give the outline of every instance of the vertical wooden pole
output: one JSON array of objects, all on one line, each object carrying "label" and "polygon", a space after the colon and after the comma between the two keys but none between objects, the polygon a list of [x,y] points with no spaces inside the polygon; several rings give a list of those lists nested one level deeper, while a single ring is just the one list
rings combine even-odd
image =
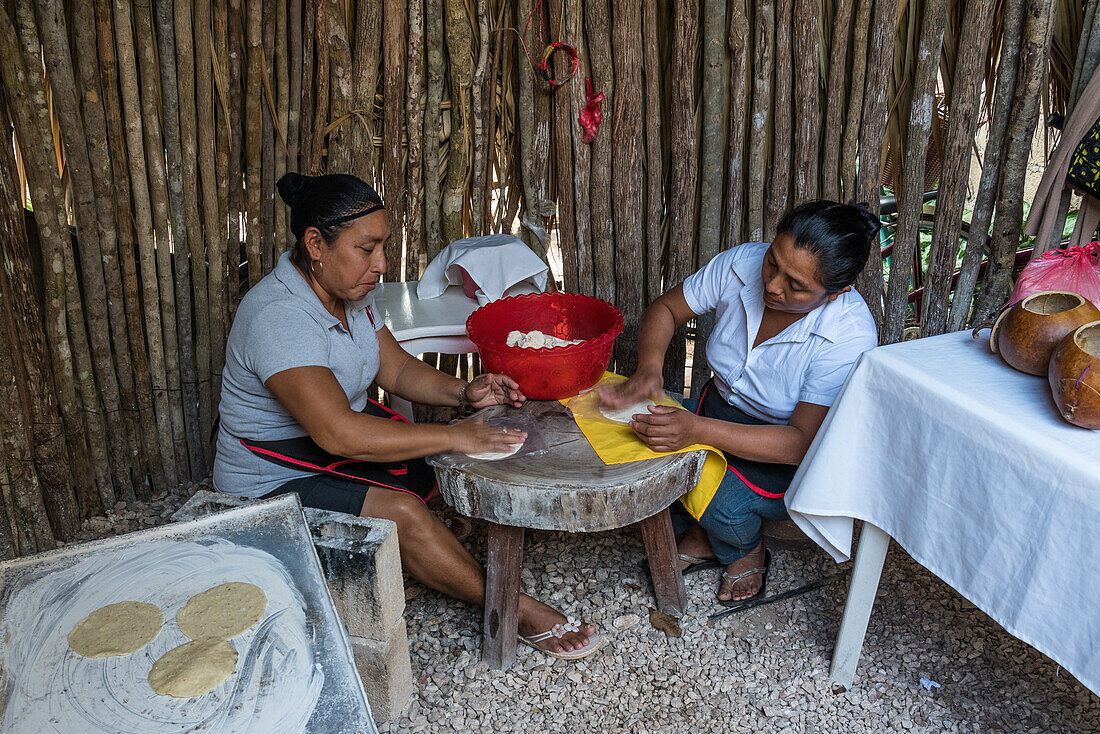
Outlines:
[{"label": "vertical wooden pole", "polygon": [[749,162],[747,184],[747,228],[749,241],[760,241],[764,238],[765,196],[765,185],[771,148],[769,141],[770,120],[774,114],[772,99],[772,78],[775,50],[775,8],[773,0],[761,0],[755,4],[754,62],[752,76],[752,109],[749,142]]},{"label": "vertical wooden pole", "polygon": [[[615,359],[617,368],[629,374],[636,368],[638,341],[638,327],[643,307],[644,281],[639,275],[645,270],[643,241],[645,236],[644,220],[642,154],[643,135],[642,108],[642,0],[624,0],[616,3],[612,30],[617,98],[613,130],[618,131],[614,138],[612,195],[615,203],[612,211],[616,242],[615,263],[615,284],[616,302],[624,316],[624,329],[615,346]],[[717,197],[720,210],[721,157],[719,141],[718,165],[719,177]]]},{"label": "vertical wooden pole", "polygon": [[[328,42],[330,65],[330,119],[335,122],[352,110],[352,61],[343,0],[325,0],[327,4]],[[330,134],[327,173],[353,173],[351,144],[354,121],[346,119],[338,124]]]},{"label": "vertical wooden pole", "polygon": [[919,228],[928,148],[933,118],[936,112],[936,83],[947,13],[946,1],[942,0],[923,0],[923,8],[918,56],[912,98],[898,201],[899,220],[895,235],[888,289],[883,320],[880,330],[880,343],[900,342],[904,331],[908,309],[908,295],[913,275],[913,259],[915,254],[919,257]]},{"label": "vertical wooden pole", "polygon": [[817,198],[820,155],[821,109],[819,102],[819,0],[794,0],[793,47],[794,93],[794,129],[792,205],[798,205]]},{"label": "vertical wooden pole", "polygon": [[[60,248],[67,245],[69,234],[58,203],[59,183],[50,182],[51,167],[56,165],[52,144],[43,138],[42,118],[35,113],[45,109],[45,97],[40,76],[30,74],[14,27],[7,13],[0,13],[0,68],[4,69],[3,87],[24,157],[43,259],[45,295],[45,329],[48,346],[41,355],[48,351],[58,391],[58,404],[64,429],[62,441],[48,441],[44,435],[32,434],[32,443],[41,462],[37,467],[44,487],[45,506],[54,535],[63,540],[70,539],[77,529],[80,517],[77,492],[82,485],[86,491],[94,487],[86,458],[80,454],[85,445],[84,426],[77,409],[77,393],[68,336],[68,315],[65,309],[64,266]],[[32,282],[29,257],[4,252],[4,264],[19,268],[12,275],[25,277],[24,282]],[[34,304],[25,296],[23,300],[29,309]],[[41,390],[48,389],[48,382],[35,386]],[[33,311],[27,319],[33,327]],[[9,240],[7,246],[17,245],[17,241]],[[84,457],[83,465],[73,461]]]},{"label": "vertical wooden pole", "polygon": [[73,212],[79,244],[81,283],[91,351],[90,360],[103,404],[104,447],[110,465],[98,468],[96,484],[104,507],[114,505],[116,493],[131,487],[128,471],[127,442],[120,411],[119,389],[111,351],[106,285],[100,256],[101,246],[84,121],[81,116],[62,4],[57,0],[36,0],[43,54],[50,85],[54,111],[58,119],[73,198]]},{"label": "vertical wooden pole", "polygon": [[[303,29],[304,23],[303,0],[289,0],[289,16],[287,29],[289,50],[288,70],[289,76],[289,98],[287,132],[287,171],[301,171],[299,160],[302,103],[303,101],[303,85],[308,83],[303,78]],[[370,2],[360,2],[356,4],[358,12],[362,13],[362,8],[377,4]],[[357,29],[357,38],[356,53],[360,42],[366,43],[369,39],[364,39],[361,31]],[[356,152],[363,144],[361,138],[356,137],[354,145]],[[357,96],[354,102],[356,109],[363,109],[363,104]],[[356,174],[370,182],[369,177],[360,172]],[[288,243],[291,237],[287,223]],[[357,76],[357,69],[353,73],[353,81]],[[358,131],[361,126],[357,123],[354,127]]]},{"label": "vertical wooden pole", "polygon": [[[224,361],[227,332],[226,283],[226,201],[228,182],[228,108],[222,108],[220,117],[214,114],[216,107],[213,82],[213,65],[217,62],[224,80],[226,56],[214,57],[214,47],[225,44],[225,25],[216,31],[212,29],[210,0],[196,0],[194,18],[195,57],[196,61],[195,77],[198,173],[201,196],[201,227],[205,237],[197,241],[192,257],[197,303],[203,304],[196,309],[197,357],[200,367],[200,438],[210,460],[208,440],[220,395],[221,371]],[[220,24],[225,17],[215,12],[215,21]]]},{"label": "vertical wooden pole", "polygon": [[[555,155],[554,166],[557,192],[559,235],[559,242],[562,254],[564,287],[566,291],[577,291],[579,281],[575,207],[574,203],[572,129],[575,121],[572,117],[570,90],[564,87],[557,87],[551,91],[553,101],[554,125],[552,130]],[[555,0],[549,4],[550,38],[565,38],[565,31],[561,22],[564,17],[564,5],[562,0]],[[559,52],[554,61],[553,70],[556,78],[565,78],[569,65],[567,59]],[[583,80],[574,79],[570,84],[583,84]]]},{"label": "vertical wooden pole", "polygon": [[489,0],[475,0],[477,24],[478,53],[471,86],[472,164],[469,189],[469,230],[472,235],[486,234],[483,196],[485,196],[484,163],[487,158],[485,131],[486,116],[484,112],[485,80],[489,58],[489,51],[492,44],[488,26],[488,8]]},{"label": "vertical wooden pole", "polygon": [[662,294],[662,279],[665,242],[663,224],[665,220],[664,175],[665,167],[662,137],[662,111],[664,96],[662,92],[662,57],[660,51],[658,28],[661,20],[657,0],[645,0],[643,12],[643,45],[644,103],[647,114],[643,116],[645,128],[645,161],[646,183],[645,195],[646,267],[646,285],[644,300],[646,306]]},{"label": "vertical wooden pole", "polygon": [[[670,289],[681,283],[690,272],[692,265],[692,246],[695,236],[695,206],[697,190],[698,143],[694,118],[695,101],[694,84],[699,38],[699,0],[677,0],[673,5],[674,17],[672,43],[670,133],[671,137],[670,240],[665,289]],[[666,353],[664,376],[666,388],[678,393],[683,390],[686,349],[683,331],[678,329]]]},{"label": "vertical wooden pole", "polygon": [[[727,29],[727,2],[723,0],[704,0],[701,22],[702,49],[701,124],[699,167],[700,204],[698,231],[695,249],[697,267],[702,267],[719,253],[721,245],[724,170],[726,141],[726,105],[729,94],[728,79],[725,68]],[[695,337],[691,378],[692,394],[697,396],[710,373],[709,366],[705,357],[707,340],[714,325],[714,313],[710,312],[695,318]]]},{"label": "vertical wooden pole", "polygon": [[948,297],[959,248],[959,238],[971,159],[970,150],[977,127],[980,110],[984,63],[994,18],[994,0],[969,0],[964,11],[955,76],[953,80],[940,186],[930,251],[921,331],[924,337],[944,333],[950,307]]},{"label": "vertical wooden pole", "polygon": [[124,296],[125,330],[134,372],[135,401],[139,417],[140,433],[151,482],[145,484],[144,470],[138,469],[139,479],[136,490],[140,498],[151,496],[152,490],[165,489],[168,483],[164,464],[170,457],[163,453],[159,416],[161,394],[154,390],[151,359],[152,345],[146,339],[147,330],[143,317],[143,295],[138,283],[136,255],[135,217],[131,201],[130,166],[127,151],[126,132],[124,128],[114,25],[112,18],[111,0],[95,0],[97,58],[103,81],[102,87],[111,163],[113,209],[118,229],[117,253]]},{"label": "vertical wooden pole", "polygon": [[[109,61],[97,54],[96,22],[92,3],[82,3],[73,7],[74,43],[81,94],[80,103],[86,127],[90,175],[96,207],[96,225],[99,230],[99,252],[105,281],[107,316],[126,443],[126,461],[124,468],[129,480],[115,488],[118,497],[127,501],[135,499],[149,485],[146,476],[148,462],[135,383],[136,379],[130,344],[127,339],[128,315],[126,309],[119,255],[120,231],[117,221],[116,200],[107,119],[108,97],[117,106],[117,84],[105,94],[101,80],[100,69],[114,73],[113,45]],[[151,394],[145,393],[146,404],[151,401]]]},{"label": "vertical wooden pole", "polygon": [[279,3],[268,0],[263,3],[261,26],[262,45],[261,68],[262,81],[255,91],[261,96],[261,107],[263,120],[260,161],[261,223],[263,276],[271,271],[275,264],[275,158],[276,134],[275,127],[277,111],[274,106],[275,62],[275,16]]},{"label": "vertical wooden pole", "polygon": [[[869,34],[857,30],[853,35],[850,79],[848,83],[849,96],[846,111],[841,151],[841,197],[846,201],[854,199],[857,195],[857,171],[856,167],[865,91],[865,79],[868,63],[867,49]],[[864,29],[869,27],[873,0],[857,0],[858,4],[854,24],[854,29]]]},{"label": "vertical wooden pole", "polygon": [[[590,203],[591,247],[594,260],[594,284],[596,297],[615,303],[615,238],[613,229],[611,189],[612,179],[611,159],[613,152],[613,133],[606,121],[614,118],[618,103],[611,56],[611,43],[609,30],[611,21],[610,3],[606,0],[584,0],[585,26],[592,80],[596,92],[604,92],[605,98],[601,104],[604,120],[590,149]],[[525,60],[520,74],[529,73]]]},{"label": "vertical wooden pole", "polygon": [[[173,3],[158,0],[153,21],[157,37],[161,87],[159,95],[163,101],[163,142],[167,163],[165,177],[171,225],[171,250],[167,282],[162,284],[174,290],[173,315],[176,328],[177,360],[179,368],[186,457],[180,468],[183,475],[197,478],[206,475],[199,435],[198,406],[199,402],[191,314],[191,269],[188,254],[190,240],[198,240],[199,233],[190,229],[198,224],[197,218],[185,214],[183,171],[188,165],[190,175],[188,183],[193,202],[195,183],[194,141],[192,136],[189,161],[183,161],[180,122],[180,88],[186,89],[193,99],[193,59],[190,43],[190,7],[183,20],[186,24],[186,46],[178,59],[173,26]],[[168,240],[158,240],[157,251],[168,250]],[[179,78],[176,68],[183,68],[186,78]],[[177,10],[183,6],[181,2],[176,4]],[[153,166],[159,169],[159,159]],[[185,468],[190,467],[190,476]]]},{"label": "vertical wooden pole", "polygon": [[1003,21],[1003,35],[993,108],[982,166],[982,174],[975,200],[970,231],[948,323],[948,331],[960,330],[968,322],[980,267],[988,242],[994,202],[998,190],[1008,124],[1014,99],[1024,19],[1025,0],[1008,0]]},{"label": "vertical wooden pole", "polygon": [[[214,142],[215,138],[211,59],[210,0],[174,0],[180,121],[183,162],[182,169],[183,199],[194,306],[194,355],[198,393],[198,423],[196,432],[199,451],[195,476],[205,476],[209,465],[206,440],[213,422],[213,396],[211,391],[212,341],[211,311],[209,298],[207,264],[214,264],[220,243],[216,235],[218,218],[218,198],[215,180]],[[189,321],[188,310],[180,306],[180,319]],[[208,230],[204,247],[204,226]]]},{"label": "vertical wooden pole", "polygon": [[241,67],[244,50],[244,18],[242,14],[241,0],[229,0],[227,14],[229,125],[228,185],[227,194],[227,287],[228,293],[227,308],[227,325],[231,321],[240,297],[240,271],[242,236],[243,192],[242,73]]},{"label": "vertical wooden pole", "polygon": [[1006,131],[1004,162],[990,248],[990,267],[975,306],[975,321],[981,323],[990,320],[1009,295],[1014,261],[1021,237],[1024,181],[1032,140],[1038,120],[1040,99],[1046,61],[1051,41],[1055,4],[1038,0],[1028,0],[1025,9],[1018,77],[1012,115]]},{"label": "vertical wooden pole", "polygon": [[149,0],[134,0],[132,5],[140,99],[138,122],[141,126],[154,234],[153,251],[149,256],[150,274],[158,280],[158,293],[163,335],[163,349],[176,471],[179,478],[186,478],[188,471],[188,442],[186,436],[187,427],[182,400],[180,352],[170,243],[168,191],[164,158],[165,149],[158,106],[159,91],[157,82],[158,51],[153,42],[153,26]]},{"label": "vertical wooden pole", "polygon": [[[883,140],[887,115],[887,78],[891,67],[898,0],[875,0],[871,29],[859,143],[859,171],[856,194],[858,200],[867,202],[873,214],[878,214]],[[857,288],[866,301],[877,324],[881,325],[883,309],[882,264],[879,257],[870,257],[857,282]]]},{"label": "vertical wooden pole", "polygon": [[[849,81],[848,60],[849,39],[855,0],[839,0],[833,20],[827,77],[824,130],[824,140],[822,148],[822,163],[820,173],[821,196],[826,199],[841,200],[841,175],[840,171],[841,141],[844,130],[844,115]],[[852,65],[858,66],[858,60]]]},{"label": "vertical wooden pole", "polygon": [[[289,127],[289,108],[290,104],[288,47],[290,43],[288,29],[288,11],[287,0],[277,0],[275,12],[275,55],[274,59],[275,77],[274,89],[275,101],[275,115],[281,135],[275,138],[275,163],[272,185],[288,171]],[[291,247],[288,225],[288,209],[276,195],[273,187],[272,200],[274,208],[274,222],[270,224],[274,229],[274,254],[276,259]]]},{"label": "vertical wooden pole", "polygon": [[779,220],[786,213],[789,204],[793,146],[792,129],[792,88],[793,60],[791,46],[791,31],[794,0],[776,0],[775,53],[775,79],[773,117],[772,154],[766,199],[766,210],[764,228],[764,240],[770,240],[774,237]]},{"label": "vertical wooden pole", "polygon": [[374,168],[375,159],[373,114],[378,83],[380,53],[382,46],[382,0],[359,0],[355,3],[356,21],[355,39],[352,50],[352,81],[353,105],[358,117],[354,122],[352,161],[353,172],[369,183],[375,183],[379,174]]},{"label": "vertical wooden pole", "polygon": [[[570,103],[569,120],[572,148],[573,214],[577,253],[577,292],[589,295],[595,295],[595,283],[591,213],[591,144],[582,140],[583,133],[577,119],[586,102],[584,79],[589,77],[587,43],[585,39],[583,14],[580,0],[565,0],[565,23],[579,55],[580,65],[577,75],[569,85]],[[659,115],[647,116],[647,125],[655,118],[659,119]],[[647,70],[647,77],[654,75],[652,71]],[[648,66],[654,66],[657,62],[649,61]],[[663,207],[663,200],[658,204]]]},{"label": "vertical wooden pole", "polygon": [[725,214],[726,225],[723,243],[725,250],[741,244],[744,230],[745,197],[744,193],[746,118],[752,102],[747,85],[750,71],[750,29],[744,0],[731,0],[729,17],[730,81],[730,125],[728,141]]},{"label": "vertical wooden pole", "polygon": [[[401,254],[404,249],[404,205],[403,198],[404,180],[402,143],[405,93],[406,13],[405,3],[397,0],[385,0],[383,4],[383,69],[384,99],[382,183],[391,232],[390,251],[385,279],[390,282],[401,280],[403,272]],[[462,153],[452,148],[452,163],[456,165],[455,158],[460,158]],[[452,81],[454,76],[455,51],[451,49]],[[462,13],[465,20],[464,7]]]},{"label": "vertical wooden pole", "polygon": [[262,85],[263,63],[262,42],[262,0],[244,0],[246,13],[244,32],[246,75],[243,91],[243,120],[249,123],[245,126],[244,159],[245,184],[243,197],[246,213],[245,241],[247,256],[249,287],[254,287],[263,276],[263,200],[261,178],[263,129],[265,124],[262,111],[263,90]]},{"label": "vertical wooden pole", "polygon": [[406,103],[408,210],[406,221],[407,225],[405,280],[417,280],[420,275],[420,255],[425,250],[424,221],[424,133],[425,69],[426,61],[424,45],[424,0],[411,0],[408,4],[408,37],[407,90]]},{"label": "vertical wooden pole", "polygon": [[443,245],[440,224],[440,144],[441,110],[443,87],[443,47],[444,41],[442,0],[425,0],[427,77],[424,129],[424,194],[426,253],[429,262],[439,253]]},{"label": "vertical wooden pole", "polygon": [[[25,285],[33,281],[32,255],[24,226],[24,197],[15,177],[16,166],[11,146],[0,146],[0,340],[0,344],[11,346],[0,350],[0,445],[9,482],[14,528],[14,550],[23,555],[53,548],[57,544],[50,520],[58,514],[52,505],[60,503],[61,515],[75,518],[75,495],[66,444],[67,435],[51,373],[52,355],[47,354],[45,325],[35,292]],[[26,74],[22,58],[11,53],[15,50],[14,33],[5,13],[0,19],[0,69],[4,70],[5,83],[0,83],[0,101],[7,95],[14,116],[26,111],[22,105],[10,101],[10,95],[26,90]],[[7,112],[0,108],[0,130],[11,130]],[[75,527],[66,523],[55,532],[68,539]],[[31,141],[22,136],[20,143],[27,146]]]}]

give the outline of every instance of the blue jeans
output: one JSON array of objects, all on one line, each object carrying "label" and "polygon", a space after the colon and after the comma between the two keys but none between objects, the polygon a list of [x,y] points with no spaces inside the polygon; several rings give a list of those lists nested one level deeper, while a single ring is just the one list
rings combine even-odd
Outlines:
[{"label": "blue jeans", "polygon": [[[790,520],[783,498],[768,498],[758,494],[740,479],[736,473],[727,469],[717,491],[698,522],[690,515],[679,501],[675,502],[670,509],[674,529],[677,536],[698,524],[705,530],[718,560],[727,565],[745,556],[759,545],[763,520]],[[697,400],[686,400],[683,405],[694,412]]]}]

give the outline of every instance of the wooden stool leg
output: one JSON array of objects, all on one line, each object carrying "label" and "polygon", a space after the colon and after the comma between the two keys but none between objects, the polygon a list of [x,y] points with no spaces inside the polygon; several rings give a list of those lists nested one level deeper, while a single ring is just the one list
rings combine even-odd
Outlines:
[{"label": "wooden stool leg", "polygon": [[509,669],[514,662],[516,653],[518,621],[518,608],[524,532],[524,528],[500,525],[490,523],[488,531],[488,551],[483,633],[483,659],[491,669]]},{"label": "wooden stool leg", "polygon": [[676,617],[681,617],[687,600],[683,580],[679,567],[675,538],[669,511],[667,509],[639,523],[646,548],[649,566],[658,607],[661,611]]}]

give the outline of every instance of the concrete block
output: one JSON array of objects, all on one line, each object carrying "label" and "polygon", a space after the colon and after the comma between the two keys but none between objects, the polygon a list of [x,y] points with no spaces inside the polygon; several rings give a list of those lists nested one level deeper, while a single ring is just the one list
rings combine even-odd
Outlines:
[{"label": "concrete block", "polygon": [[354,657],[375,721],[393,721],[403,713],[411,698],[413,687],[411,664],[406,626],[401,618],[384,639],[378,640],[351,635],[351,643]]},{"label": "concrete block", "polygon": [[327,583],[338,612],[350,635],[378,640],[384,639],[402,617],[405,605],[403,580],[395,525],[392,521],[349,516],[321,511],[307,514],[316,549],[324,570]]}]

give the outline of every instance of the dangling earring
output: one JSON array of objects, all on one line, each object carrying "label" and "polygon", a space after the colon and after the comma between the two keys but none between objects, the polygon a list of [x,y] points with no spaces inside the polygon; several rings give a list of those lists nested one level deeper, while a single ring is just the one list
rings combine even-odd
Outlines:
[{"label": "dangling earring", "polygon": [[316,272],[317,266],[320,266],[321,271],[323,272],[323,262],[318,260],[312,260],[311,263],[311,272]]}]

